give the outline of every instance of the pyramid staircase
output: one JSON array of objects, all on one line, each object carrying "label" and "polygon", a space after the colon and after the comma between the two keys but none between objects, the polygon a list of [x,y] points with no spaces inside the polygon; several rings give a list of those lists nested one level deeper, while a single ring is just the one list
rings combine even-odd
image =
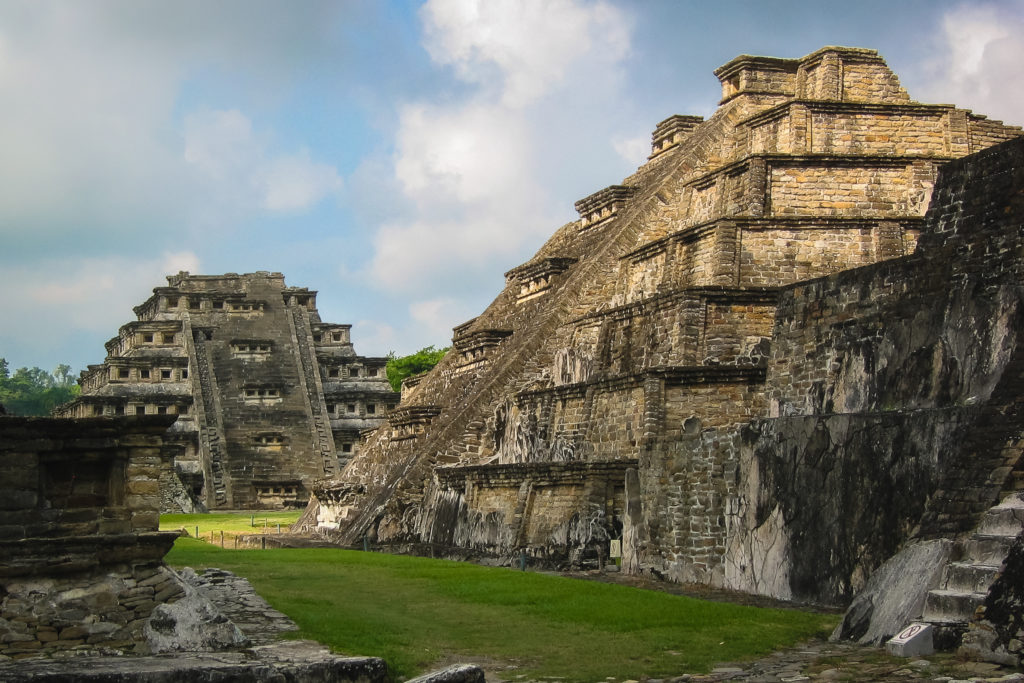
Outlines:
[{"label": "pyramid staircase", "polygon": [[205,482],[208,487],[212,484],[213,494],[212,502],[209,498],[204,502],[219,507],[228,505],[227,486],[225,472],[225,454],[223,432],[217,398],[216,380],[210,360],[204,330],[190,328],[190,322],[185,320],[186,332],[190,334],[192,342],[189,346],[190,361],[196,369],[193,381],[198,383],[199,391],[194,394],[198,412],[200,449],[209,459],[211,482]]},{"label": "pyramid staircase", "polygon": [[939,586],[928,592],[923,613],[923,621],[930,622],[935,628],[935,644],[937,649],[948,649],[958,645],[961,636],[983,602],[1003,563],[1015,538],[1024,531],[1024,494],[1018,492],[1011,495],[987,511],[972,536],[963,543],[963,554],[958,560],[949,562],[944,569]]}]

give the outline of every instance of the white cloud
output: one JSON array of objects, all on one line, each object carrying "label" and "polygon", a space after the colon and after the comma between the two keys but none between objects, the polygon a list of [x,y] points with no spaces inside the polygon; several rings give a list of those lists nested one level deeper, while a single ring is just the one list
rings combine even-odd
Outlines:
[{"label": "white cloud", "polygon": [[208,181],[216,184],[215,193],[244,208],[259,206],[270,211],[290,211],[307,209],[341,188],[342,181],[334,166],[312,161],[307,150],[284,156],[271,156],[267,137],[255,134],[251,121],[239,110],[205,110],[186,116],[184,134],[184,160]]},{"label": "white cloud", "polygon": [[298,154],[274,159],[270,161],[262,168],[257,182],[262,192],[262,207],[272,211],[289,211],[305,209],[314,205],[326,197],[339,191],[343,182],[334,166],[312,161],[307,150],[301,150]]},{"label": "white cloud", "polygon": [[1024,124],[1024,89],[1009,86],[1020,81],[1020,66],[1024,61],[1024,43],[1019,39],[1024,31],[1024,5],[974,3],[961,5],[946,13],[943,19],[943,36],[932,64],[930,79],[921,89],[920,100],[953,103],[1013,124]]},{"label": "white cloud", "polygon": [[4,104],[0,112],[0,232],[17,232],[30,223],[35,231],[56,237],[82,225],[106,225],[113,232],[127,227],[155,209],[164,215],[176,214],[172,199],[181,183],[176,160],[162,135],[168,130],[175,92],[167,86],[179,77],[178,67],[154,54],[145,59],[128,59],[115,44],[93,40],[90,9],[74,4],[36,4],[0,23],[0,89]]},{"label": "white cloud", "polygon": [[260,155],[260,144],[254,139],[251,121],[238,110],[193,112],[185,118],[184,133],[184,160],[209,178],[217,180],[227,180],[254,164]]},{"label": "white cloud", "polygon": [[160,269],[162,273],[170,275],[182,271],[193,273],[201,273],[199,256],[190,251],[182,251],[180,252],[167,252],[163,254]]},{"label": "white cloud", "polygon": [[[153,288],[167,283],[163,276],[183,270],[200,271],[200,260],[193,252],[161,252],[147,259],[118,255],[102,258],[61,257],[48,259],[35,264],[0,268],[0,289],[17,294],[0,298],[0,316],[5,322],[0,332],[0,355],[19,358],[15,364],[36,363],[25,356],[57,358],[77,368],[84,368],[86,364],[102,362],[105,352],[101,343],[82,345],[82,337],[105,339],[115,335],[119,327],[134,318],[132,308],[148,298]],[[32,330],[32,347],[28,348],[17,337],[19,330]]]},{"label": "white cloud", "polygon": [[486,86],[498,73],[502,86],[502,103],[515,107],[524,106],[559,85],[578,61],[599,59],[614,64],[629,51],[629,29],[623,13],[605,2],[585,4],[570,0],[432,0],[422,8],[425,27],[425,44],[432,58],[440,64],[452,65],[463,79]]},{"label": "white cloud", "polygon": [[505,197],[516,193],[527,180],[530,165],[529,134],[521,117],[512,115],[505,109],[473,102],[460,108],[430,107],[421,104],[406,107],[401,114],[397,142],[397,157],[395,172],[407,196],[419,202],[421,207],[453,200],[464,204]]},{"label": "white cloud", "polygon": [[430,339],[450,339],[452,327],[464,322],[474,316],[467,309],[466,304],[455,299],[447,297],[443,297],[412,302],[409,306],[410,317],[416,324],[416,329],[421,331],[421,336]]},{"label": "white cloud", "polygon": [[460,107],[410,105],[402,111],[396,142],[395,175],[404,197],[411,202],[416,215],[400,221],[389,221],[380,226],[374,238],[375,251],[369,267],[376,283],[390,290],[414,292],[428,285],[451,279],[453,273],[508,267],[501,260],[544,237],[551,229],[552,213],[545,203],[545,191],[535,178],[536,143],[527,121],[497,105],[471,101]]},{"label": "white cloud", "polygon": [[[604,133],[588,134],[608,123],[609,101],[615,98],[621,62],[629,52],[630,22],[618,9],[605,2],[480,0],[431,0],[423,6],[424,41],[435,63],[452,66],[459,79],[473,86],[460,97],[440,96],[431,101],[410,102],[400,107],[393,169],[394,177],[409,210],[381,223],[374,237],[374,253],[368,268],[373,283],[389,290],[433,296],[435,302],[482,281],[481,277],[516,265],[571,214],[571,205],[549,181],[564,182],[557,169],[578,161],[581,146],[602,146],[615,157]],[[585,116],[552,124],[550,108],[585,112]],[[627,142],[624,153],[636,152]],[[560,137],[561,147],[550,144]]]},{"label": "white cloud", "polygon": [[357,352],[365,354],[370,353],[385,353],[396,350],[397,336],[396,330],[389,324],[380,321],[363,319],[353,324],[352,331],[352,340]]},{"label": "white cloud", "polygon": [[638,167],[646,162],[651,149],[650,136],[646,137],[618,138],[612,141],[612,146],[622,159],[630,164]]},{"label": "white cloud", "polygon": [[5,269],[0,279],[4,287],[18,285],[22,293],[19,303],[0,304],[0,311],[4,305],[13,305],[13,310],[5,311],[0,317],[20,312],[27,316],[33,309],[45,317],[52,316],[73,322],[77,327],[112,331],[130,319],[131,308],[147,298],[153,288],[165,284],[164,276],[183,270],[199,272],[200,260],[193,252],[165,252],[150,259],[134,259],[123,255],[106,258],[57,259],[24,269]]}]

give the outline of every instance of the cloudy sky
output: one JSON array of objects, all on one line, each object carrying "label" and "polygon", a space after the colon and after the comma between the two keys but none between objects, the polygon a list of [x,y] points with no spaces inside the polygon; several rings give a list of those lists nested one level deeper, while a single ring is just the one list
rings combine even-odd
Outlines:
[{"label": "cloudy sky", "polygon": [[573,202],[630,174],[644,160],[655,123],[675,113],[711,115],[721,92],[712,70],[741,53],[796,58],[831,43],[879,49],[915,100],[956,103],[1014,124],[1024,124],[1024,0],[949,2],[942,0],[719,2],[596,0],[260,1],[0,0],[0,353],[13,367],[70,364],[76,371],[103,360],[105,343],[168,273],[282,271],[289,284],[319,290],[320,315],[327,321],[352,323],[357,352],[370,356],[449,344],[451,327],[476,315],[502,289],[504,271],[528,259],[556,228],[574,217]]}]

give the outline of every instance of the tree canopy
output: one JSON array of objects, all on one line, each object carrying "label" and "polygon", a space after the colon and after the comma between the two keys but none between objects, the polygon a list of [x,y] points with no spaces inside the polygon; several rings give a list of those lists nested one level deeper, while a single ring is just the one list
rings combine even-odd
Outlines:
[{"label": "tree canopy", "polygon": [[386,369],[387,377],[394,391],[400,391],[402,380],[408,377],[426,372],[434,367],[444,356],[449,348],[436,349],[431,345],[409,355],[401,357],[396,357],[393,352],[389,354]]},{"label": "tree canopy", "polygon": [[47,416],[53,408],[74,398],[79,394],[80,388],[75,382],[70,366],[65,364],[58,365],[54,372],[47,372],[37,367],[29,368],[23,367],[16,370],[11,374],[7,360],[0,357],[0,401],[9,415],[32,416]]}]

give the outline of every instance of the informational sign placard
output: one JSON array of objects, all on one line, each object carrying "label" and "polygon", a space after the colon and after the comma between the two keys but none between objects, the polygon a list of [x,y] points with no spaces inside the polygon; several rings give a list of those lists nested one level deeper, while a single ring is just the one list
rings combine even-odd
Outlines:
[{"label": "informational sign placard", "polygon": [[610,543],[609,558],[620,558],[622,554],[621,553],[621,540],[611,540]]}]

